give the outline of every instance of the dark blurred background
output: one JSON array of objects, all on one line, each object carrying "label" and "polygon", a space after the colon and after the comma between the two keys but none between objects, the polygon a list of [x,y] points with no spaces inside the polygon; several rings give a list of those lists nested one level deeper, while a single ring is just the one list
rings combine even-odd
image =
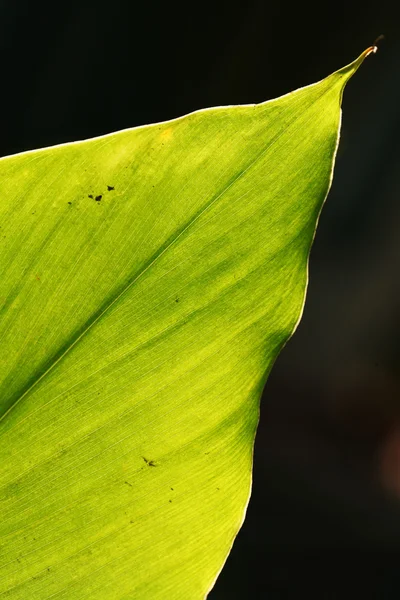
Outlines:
[{"label": "dark blurred background", "polygon": [[400,19],[398,2],[381,1],[318,3],[237,0],[179,4],[156,1],[146,3],[129,0],[51,2],[26,0],[0,0],[1,110],[0,154],[4,155],[28,149],[95,136],[128,127],[172,118],[197,109],[215,105],[260,102],[316,81],[354,59],[382,33],[386,36],[377,55],[369,58],[345,91],[342,135],[332,191],[323,212],[311,257],[309,290],[303,319],[296,334],[278,358],[265,390],[255,453],[254,487],[246,521],[210,598],[216,600],[317,598],[323,600],[355,598],[400,599],[400,187]]}]

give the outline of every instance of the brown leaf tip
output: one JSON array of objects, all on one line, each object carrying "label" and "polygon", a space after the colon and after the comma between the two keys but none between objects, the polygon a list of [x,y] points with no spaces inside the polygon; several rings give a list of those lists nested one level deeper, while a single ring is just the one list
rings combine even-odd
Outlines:
[{"label": "brown leaf tip", "polygon": [[374,45],[366,49],[363,54],[363,58],[365,58],[371,54],[375,54],[377,52],[378,48],[378,46]]}]

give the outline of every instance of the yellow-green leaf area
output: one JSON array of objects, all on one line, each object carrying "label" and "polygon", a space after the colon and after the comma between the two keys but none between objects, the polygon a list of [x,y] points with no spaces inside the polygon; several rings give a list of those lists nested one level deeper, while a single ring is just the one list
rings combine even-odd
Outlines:
[{"label": "yellow-green leaf area", "polygon": [[7,157],[0,161],[0,600],[202,599],[206,596],[224,562],[244,517],[251,486],[252,456],[261,392],[272,364],[300,318],[307,281],[307,262],[319,214],[329,188],[338,138],[342,89],[367,53],[357,61],[316,84],[264,104],[206,109],[169,122],[136,128],[90,140]]}]

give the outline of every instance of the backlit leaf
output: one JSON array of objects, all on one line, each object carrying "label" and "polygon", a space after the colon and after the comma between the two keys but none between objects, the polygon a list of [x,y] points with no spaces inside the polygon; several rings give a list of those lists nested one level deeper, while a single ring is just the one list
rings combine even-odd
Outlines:
[{"label": "backlit leaf", "polygon": [[243,519],[251,488],[252,454],[262,389],[277,354],[294,330],[301,314],[307,281],[307,262],[319,214],[330,185],[340,123],[342,89],[370,49],[352,64],[315,84],[264,104],[207,109],[167,122],[128,130],[94,139],[7,157],[0,161],[0,516],[0,600],[202,599],[206,596],[224,562]]}]

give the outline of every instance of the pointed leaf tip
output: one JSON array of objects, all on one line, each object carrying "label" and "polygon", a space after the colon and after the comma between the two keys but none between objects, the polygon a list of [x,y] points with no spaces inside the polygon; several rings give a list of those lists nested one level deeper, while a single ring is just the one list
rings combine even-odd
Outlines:
[{"label": "pointed leaf tip", "polygon": [[343,70],[349,69],[352,73],[351,74],[355,73],[364,61],[369,55],[377,53],[378,47],[376,44],[372,45],[362,52],[360,56],[346,67]]},{"label": "pointed leaf tip", "polygon": [[359,57],[349,64],[343,67],[328,77],[328,79],[332,78],[338,82],[340,87],[342,88],[342,93],[345,86],[349,80],[356,72],[364,61],[366,57],[377,52],[378,48],[376,44],[369,47],[360,54]]},{"label": "pointed leaf tip", "polygon": [[377,52],[378,48],[378,46],[374,44],[374,45],[371,46],[364,51],[361,56],[362,56],[364,60],[367,56],[368,56],[373,53],[374,54]]},{"label": "pointed leaf tip", "polygon": [[368,56],[377,52],[378,48],[378,47],[375,43],[362,52],[360,56],[354,61],[349,66],[353,67],[354,72],[357,70]]}]

